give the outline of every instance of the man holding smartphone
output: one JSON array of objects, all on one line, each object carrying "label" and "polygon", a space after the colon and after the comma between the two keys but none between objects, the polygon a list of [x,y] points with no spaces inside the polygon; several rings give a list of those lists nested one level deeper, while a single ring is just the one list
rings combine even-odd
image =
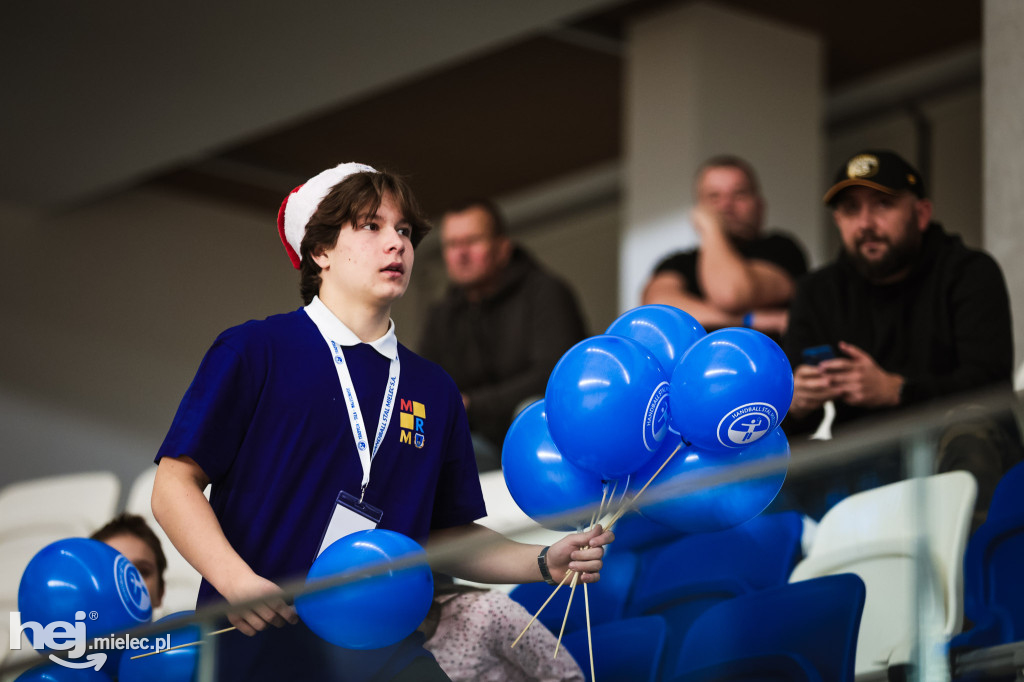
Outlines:
[{"label": "man holding smartphone", "polygon": [[[790,324],[783,344],[794,368],[794,398],[784,427],[790,436],[809,431],[820,423],[825,403],[832,401],[835,407],[834,431],[858,419],[989,386],[1012,387],[1013,345],[1008,292],[998,263],[986,253],[966,247],[958,236],[948,233],[932,219],[932,205],[919,172],[894,152],[868,150],[852,156],[840,169],[826,197],[843,246],[837,260],[800,281],[790,311]],[[1011,423],[1010,434],[999,424],[965,433],[950,432],[941,445],[937,470],[968,469],[979,481],[979,503],[984,503],[1002,472],[1020,458],[1019,436]],[[897,460],[895,472],[874,472],[877,484],[899,475]]]}]

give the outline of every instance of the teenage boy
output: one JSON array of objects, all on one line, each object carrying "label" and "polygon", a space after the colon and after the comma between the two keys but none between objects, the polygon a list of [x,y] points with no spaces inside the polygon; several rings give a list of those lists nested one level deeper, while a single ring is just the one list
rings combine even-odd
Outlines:
[{"label": "teenage boy", "polygon": [[[231,614],[230,620],[240,633],[227,633],[220,647],[218,679],[447,680],[416,634],[384,650],[352,652],[324,643],[301,624],[269,631],[298,620],[294,608],[283,600],[278,582],[304,577],[315,557],[328,524],[369,518],[376,527],[397,531],[421,542],[475,541],[466,553],[435,569],[476,582],[513,583],[562,578],[571,569],[585,582],[597,581],[604,546],[614,535],[599,528],[569,536],[546,548],[514,542],[473,523],[486,514],[461,395],[444,371],[398,344],[390,307],[407,289],[414,264],[414,248],[430,229],[407,185],[400,178],[360,164],[343,164],[319,174],[289,195],[279,214],[279,230],[293,264],[300,270],[304,308],[232,328],[221,334],[204,359],[156,458],[159,464],[152,501],[155,515],[180,553],[204,576],[199,602],[219,597],[233,603],[267,597],[259,606]],[[213,485],[208,503],[202,492],[208,482]]]}]

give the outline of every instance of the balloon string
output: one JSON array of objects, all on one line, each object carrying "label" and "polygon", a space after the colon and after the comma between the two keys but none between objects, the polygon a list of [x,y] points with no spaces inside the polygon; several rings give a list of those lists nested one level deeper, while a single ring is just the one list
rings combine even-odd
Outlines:
[{"label": "balloon string", "polygon": [[[202,644],[205,640],[200,640],[178,645],[157,651],[149,652],[130,657],[130,660],[134,660],[145,657],[155,655],[182,648]],[[237,628],[233,626],[209,633],[206,637],[210,637],[231,631]]]},{"label": "balloon string", "polygon": [[618,480],[616,480],[608,497],[607,508],[602,500],[602,505],[601,512],[598,518],[602,518],[607,511],[614,503],[614,496],[618,486]]},{"label": "balloon string", "polygon": [[628,505],[623,505],[608,522],[608,528],[612,528],[617,521],[625,514],[628,509],[632,507],[640,496],[651,484],[671,460],[679,451],[684,446],[681,442],[666,459],[658,469],[632,499]]},{"label": "balloon string", "polygon": [[603,516],[605,501],[608,495],[608,483],[606,480],[603,485],[603,490],[601,502],[598,509],[593,514],[589,525],[588,530],[592,530],[598,520]]},{"label": "balloon string", "polygon": [[590,613],[589,602],[589,596],[587,583],[584,583],[583,586],[585,602],[585,610],[587,634],[588,646],[591,674],[591,682],[596,682],[596,677],[594,661]]},{"label": "balloon string", "polygon": [[561,641],[563,636],[575,590],[578,582],[579,574],[574,572],[572,583],[571,581],[571,590],[561,628],[554,653],[553,658],[557,658],[557,654],[559,650]]},{"label": "balloon string", "polygon": [[565,583],[569,576],[576,573],[570,569],[566,573],[562,580],[555,588],[547,599],[540,607],[527,624],[519,635],[510,646],[510,648],[514,647],[518,643],[535,621],[557,592]]},{"label": "balloon string", "polygon": [[[613,517],[621,512],[625,513],[628,509],[631,502],[626,497],[628,490],[629,484],[631,481],[631,474],[628,478],[622,494],[619,499],[618,505],[616,507],[616,513]],[[608,526],[610,529],[610,524]]]}]

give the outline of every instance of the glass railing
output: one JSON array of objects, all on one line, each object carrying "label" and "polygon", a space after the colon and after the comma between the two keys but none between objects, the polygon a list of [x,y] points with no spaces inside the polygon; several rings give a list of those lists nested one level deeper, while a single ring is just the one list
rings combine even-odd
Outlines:
[{"label": "glass railing", "polygon": [[[1020,403],[1002,394],[985,393],[845,428],[831,441],[790,440],[790,454],[688,471],[679,465],[674,475],[625,482],[594,508],[567,511],[565,519],[590,518],[616,522],[617,538],[606,554],[606,580],[584,588],[568,579],[558,588],[534,584],[534,597],[519,597],[536,618],[530,628],[549,628],[554,649],[569,650],[588,679],[716,679],[716,674],[785,674],[814,667],[826,679],[844,679],[854,669],[858,680],[888,679],[892,667],[911,680],[949,680],[962,673],[994,674],[1019,668],[1021,649],[1010,642],[950,651],[948,642],[965,628],[963,562],[967,542],[983,517],[975,515],[976,478],[959,474],[941,474],[936,454],[943,435],[969,422],[1020,417]],[[133,628],[91,649],[73,646],[77,622],[49,628],[22,625],[21,643],[0,661],[0,679],[115,679],[115,663],[125,679],[216,681],[218,641],[227,635],[229,607],[223,604]],[[347,572],[307,583],[305,576],[282,585],[286,601],[313,604],[344,585],[355,591],[377,579],[377,596],[388,593],[387,577],[422,570],[424,559],[439,565],[468,552],[487,553],[486,539],[428,546],[425,555],[408,555],[384,564],[362,563]],[[514,539],[546,545],[563,533],[546,530],[523,514],[493,513],[484,521]],[[728,527],[750,509],[734,509],[755,483],[782,479],[786,482],[769,507],[748,522]],[[812,498],[829,511],[818,521],[800,513]],[[32,636],[64,647],[37,654],[30,646]],[[832,485],[866,488],[849,496]],[[105,659],[98,668],[83,669],[101,653]],[[57,671],[52,677],[41,676],[42,665]],[[663,521],[679,514],[678,528]],[[382,600],[404,602],[397,593]],[[981,486],[991,494],[991,479]]]}]

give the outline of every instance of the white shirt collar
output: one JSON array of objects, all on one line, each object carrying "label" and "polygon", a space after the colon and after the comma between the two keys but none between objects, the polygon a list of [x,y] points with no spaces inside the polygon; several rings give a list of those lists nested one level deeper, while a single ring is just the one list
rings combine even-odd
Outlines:
[{"label": "white shirt collar", "polygon": [[[349,328],[331,312],[318,296],[314,296],[310,304],[304,308],[307,314],[318,327],[331,338],[343,346],[354,346],[364,342]],[[384,335],[368,344],[384,357],[393,360],[398,356],[398,344],[395,332],[395,322],[390,318],[388,330]]]}]

